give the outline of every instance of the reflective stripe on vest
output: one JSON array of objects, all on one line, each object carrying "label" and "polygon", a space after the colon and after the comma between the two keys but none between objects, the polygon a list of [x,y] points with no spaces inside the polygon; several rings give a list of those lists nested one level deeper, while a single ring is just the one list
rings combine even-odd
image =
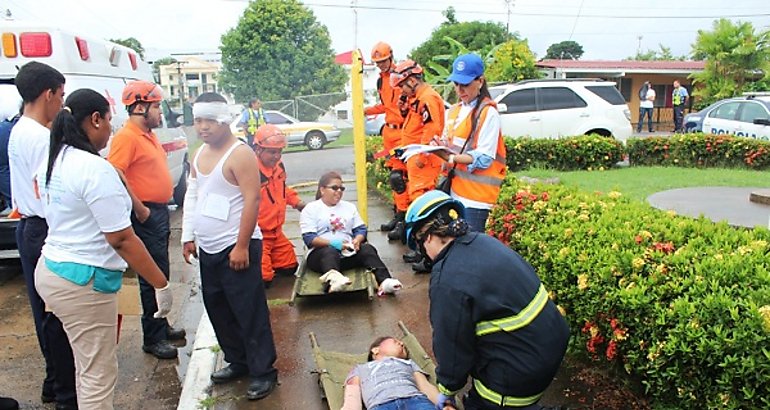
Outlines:
[{"label": "reflective stripe on vest", "polygon": [[474,379],[473,384],[476,391],[481,397],[499,406],[510,407],[522,407],[531,405],[535,403],[540,399],[544,392],[528,397],[524,397],[504,396],[488,388],[478,379]]},{"label": "reflective stripe on vest", "polygon": [[522,328],[526,326],[534,320],[542,310],[548,301],[548,295],[542,283],[541,283],[537,293],[530,303],[523,309],[518,314],[502,318],[489,321],[484,321],[476,323],[476,336],[482,336],[501,331],[512,332]]}]

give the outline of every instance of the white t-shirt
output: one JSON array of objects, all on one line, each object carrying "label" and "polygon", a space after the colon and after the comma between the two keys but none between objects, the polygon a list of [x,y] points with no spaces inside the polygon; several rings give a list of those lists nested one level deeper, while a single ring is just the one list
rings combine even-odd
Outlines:
[{"label": "white t-shirt", "polygon": [[347,243],[353,239],[353,229],[365,224],[358,211],[355,205],[349,202],[342,200],[334,206],[325,205],[321,199],[308,203],[302,211],[300,217],[300,226],[302,234],[315,232],[318,236],[328,240],[337,239]]},{"label": "white t-shirt", "polygon": [[[473,151],[484,154],[492,158],[496,158],[498,139],[501,127],[501,121],[499,112],[495,108],[491,107],[487,110],[483,123],[478,124],[479,129],[477,145]],[[456,127],[463,123],[476,105],[475,102],[471,104],[466,104],[460,101],[460,110],[454,123],[450,124],[449,114],[451,110],[447,110],[445,126],[445,133],[448,132],[449,127]],[[459,151],[465,143],[465,138],[454,136],[453,145],[457,145]],[[466,152],[472,150],[468,146]]]},{"label": "white t-shirt", "polygon": [[33,187],[33,178],[39,166],[47,161],[50,141],[50,130],[36,121],[23,115],[11,131],[8,147],[9,162],[11,173],[11,182],[12,198],[14,205],[22,215],[45,217],[42,205],[36,197]]},{"label": "white t-shirt", "polygon": [[124,270],[128,265],[108,243],[104,234],[119,231],[131,226],[130,216],[132,207],[131,199],[112,165],[103,158],[66,145],[55,161],[49,186],[45,184],[47,164],[41,165],[38,170],[36,180],[49,229],[41,254],[55,262],[72,262],[114,270]]},{"label": "white t-shirt", "polygon": [[646,99],[640,102],[640,107],[643,108],[653,108],[654,106],[654,101],[656,97],[656,94],[653,88],[649,88],[646,94]]}]

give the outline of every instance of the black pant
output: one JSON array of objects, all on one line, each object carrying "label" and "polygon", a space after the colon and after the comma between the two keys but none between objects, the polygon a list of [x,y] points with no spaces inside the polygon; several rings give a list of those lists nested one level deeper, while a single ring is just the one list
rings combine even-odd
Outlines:
[{"label": "black pant", "polygon": [[248,368],[251,379],[266,380],[277,380],[277,371],[274,367],[276,352],[261,272],[262,240],[251,239],[249,247],[249,268],[236,272],[229,267],[229,254],[235,245],[215,254],[209,254],[199,248],[201,280],[203,301],[224,356],[225,361],[239,367]]},{"label": "black pant", "polygon": [[685,104],[680,104],[678,105],[674,105],[673,108],[674,118],[675,132],[680,132],[684,131],[683,128],[684,105]]},{"label": "black pant", "polygon": [[[132,212],[131,220],[134,231],[144,244],[153,259],[168,281],[170,275],[168,249],[170,233],[169,212],[166,204],[144,203],[150,210],[150,215],[144,223],[140,223]],[[140,296],[143,312],[141,320],[143,335],[143,342],[147,347],[167,338],[169,325],[166,318],[153,318],[154,313],[158,311],[154,287],[143,278],[137,274],[140,287]]]},{"label": "black pant", "polygon": [[464,400],[463,403],[465,410],[510,410],[514,409],[521,410],[537,410],[542,409],[542,406],[537,403],[523,407],[513,407],[501,406],[491,402],[479,396],[475,389],[476,388],[471,388]]},{"label": "black pant", "polygon": [[53,313],[45,311],[45,303],[39,295],[35,287],[34,271],[41,254],[41,250],[47,235],[48,227],[45,219],[37,217],[28,217],[20,220],[16,232],[16,238],[24,276],[38,339],[46,364],[46,375],[43,385],[43,393],[50,396],[54,396],[57,402],[63,404],[76,404],[75,371],[74,358],[70,344],[61,322]]},{"label": "black pant", "polygon": [[378,284],[391,276],[387,268],[384,263],[380,258],[376,249],[370,244],[365,242],[360,245],[359,251],[351,257],[343,258],[340,252],[333,248],[328,246],[314,249],[307,258],[307,266],[312,270],[322,274],[332,269],[340,271],[358,267],[364,267],[374,271],[375,278]]}]

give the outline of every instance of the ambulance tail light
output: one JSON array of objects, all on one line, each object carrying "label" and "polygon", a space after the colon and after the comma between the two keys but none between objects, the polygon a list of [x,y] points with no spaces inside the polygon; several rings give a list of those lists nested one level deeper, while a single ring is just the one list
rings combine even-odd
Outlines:
[{"label": "ambulance tail light", "polygon": [[131,66],[133,70],[136,70],[138,66],[137,63],[137,61],[136,54],[132,53],[129,53],[129,58]]},{"label": "ambulance tail light", "polygon": [[14,58],[18,56],[18,51],[16,45],[16,37],[14,33],[6,33],[8,32],[2,34],[2,43],[3,53],[5,57],[10,58]]},{"label": "ambulance tail light", "polygon": [[20,34],[20,48],[21,54],[25,57],[48,57],[52,55],[52,43],[50,34],[45,32],[25,32]]},{"label": "ambulance tail light", "polygon": [[88,61],[90,57],[90,54],[87,41],[84,39],[77,37],[75,37],[75,41],[79,52],[80,58],[84,61]]}]

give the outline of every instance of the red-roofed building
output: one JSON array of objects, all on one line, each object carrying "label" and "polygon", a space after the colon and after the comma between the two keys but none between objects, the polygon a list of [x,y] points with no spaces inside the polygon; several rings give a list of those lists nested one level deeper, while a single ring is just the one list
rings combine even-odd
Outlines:
[{"label": "red-roofed building", "polygon": [[673,116],[671,98],[674,80],[678,80],[692,95],[692,88],[688,75],[704,70],[705,61],[636,61],[628,60],[618,61],[596,60],[568,60],[546,59],[535,63],[548,78],[600,78],[616,82],[618,88],[628,104],[632,114],[631,122],[635,124],[638,120],[639,112],[639,99],[637,91],[642,87],[644,81],[650,81],[656,92],[654,117],[657,123],[673,123]]}]

